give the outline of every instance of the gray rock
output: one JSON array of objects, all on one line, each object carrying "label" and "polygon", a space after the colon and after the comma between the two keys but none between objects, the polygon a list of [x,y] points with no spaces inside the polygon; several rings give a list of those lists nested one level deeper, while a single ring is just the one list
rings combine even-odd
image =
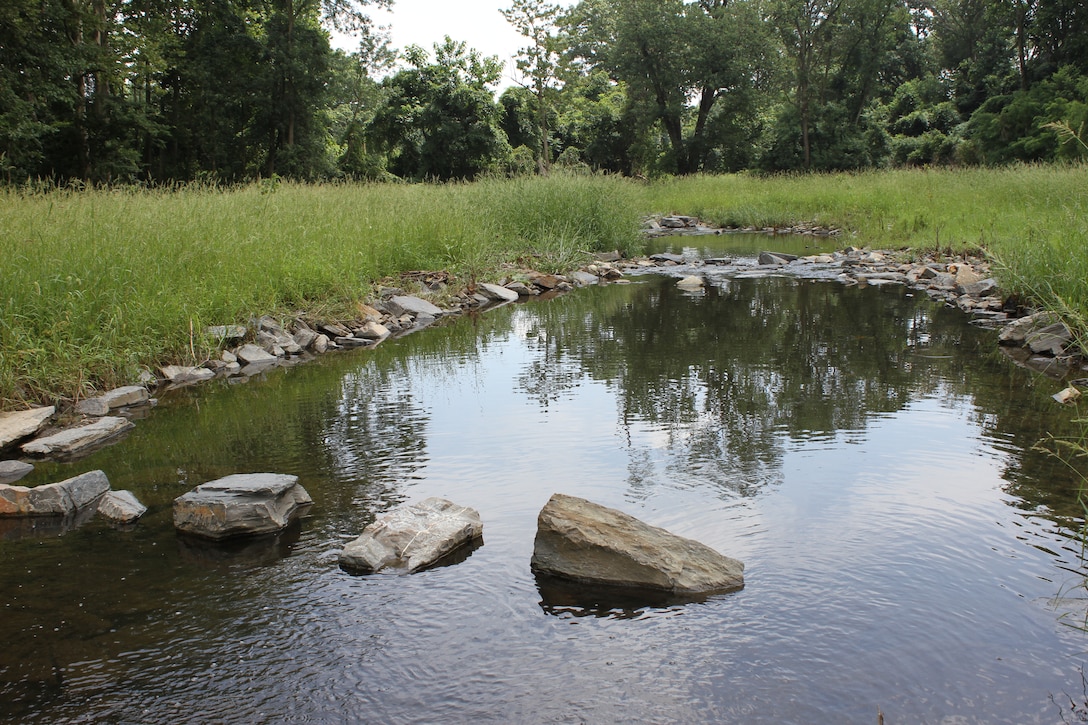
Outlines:
[{"label": "gray rock", "polygon": [[25,454],[34,455],[51,456],[61,458],[73,457],[90,452],[105,444],[112,442],[134,427],[132,422],[122,417],[106,416],[86,425],[58,432],[52,435],[36,439],[22,445],[21,449]]},{"label": "gray rock", "polygon": [[276,361],[276,356],[267,352],[259,346],[254,344],[246,344],[234,350],[234,353],[242,365],[261,364],[270,364]]},{"label": "gray rock", "polygon": [[996,280],[992,278],[987,278],[971,283],[957,283],[956,290],[960,295],[967,295],[974,298],[982,298],[988,296],[998,289],[998,284]]},{"label": "gray rock", "polygon": [[243,339],[247,333],[247,327],[240,325],[220,325],[218,326],[210,326],[205,329],[206,335],[219,341],[219,344],[233,344]]},{"label": "gray rock", "polygon": [[147,390],[142,386],[125,386],[111,390],[99,397],[106,402],[109,409],[113,409],[135,405],[143,404],[149,400],[149,395]]},{"label": "gray rock", "polygon": [[360,337],[349,336],[345,337],[337,337],[335,340],[336,345],[346,349],[364,347],[373,344],[373,340],[366,339]]},{"label": "gray rock", "polygon": [[1027,335],[1026,343],[1032,352],[1058,356],[1066,354],[1066,349],[1072,339],[1072,333],[1062,322],[1058,322],[1031,332]]},{"label": "gray rock", "polygon": [[325,353],[329,348],[330,340],[328,336],[324,334],[319,334],[312,344],[313,351],[319,354]]},{"label": "gray rock", "polygon": [[1005,326],[999,334],[998,338],[1000,345],[1021,346],[1025,344],[1030,333],[1053,324],[1059,321],[1057,316],[1049,312],[1040,312],[1017,319]]},{"label": "gray rock", "polygon": [[656,262],[670,262],[676,264],[683,264],[685,260],[684,255],[668,253],[659,253],[650,255],[649,259]]},{"label": "gray rock", "polygon": [[170,365],[160,368],[161,375],[169,382],[176,385],[184,385],[203,381],[214,377],[214,372],[202,367]]},{"label": "gray rock", "polygon": [[785,265],[792,261],[797,260],[795,256],[782,253],[764,252],[759,253],[758,260],[758,265]]},{"label": "gray rock", "polygon": [[597,284],[599,280],[597,276],[588,272],[579,270],[574,272],[570,276],[570,281],[576,286],[585,286]]},{"label": "gray rock", "polygon": [[531,288],[523,282],[513,282],[506,285],[506,289],[513,291],[520,297],[532,296],[538,294],[535,288]]},{"label": "gray rock", "polygon": [[48,406],[19,411],[4,413],[0,413],[0,450],[26,437],[34,434],[55,414],[55,406]]},{"label": "gray rock", "polygon": [[125,490],[107,492],[98,502],[97,513],[114,522],[123,524],[132,523],[143,515],[147,510],[146,506],[140,503],[132,492]]},{"label": "gray rock", "polygon": [[368,320],[356,333],[357,336],[369,340],[383,340],[391,334],[388,328],[381,324],[372,320]]},{"label": "gray rock", "polygon": [[455,550],[481,537],[483,528],[478,512],[473,509],[457,505],[445,499],[432,497],[420,502],[397,508],[367,526],[359,537],[347,545],[339,556],[339,563],[347,572],[372,573],[391,566],[406,568],[408,572],[414,572],[431,565]]},{"label": "gray rock", "polygon": [[319,331],[325,334],[328,339],[333,339],[336,337],[342,337],[351,335],[351,331],[346,327],[334,322],[327,322],[325,323],[319,323],[317,326]]},{"label": "gray rock", "polygon": [[478,291],[492,301],[504,301],[509,302],[516,301],[519,296],[517,293],[502,286],[489,283],[479,283],[477,286]]},{"label": "gray rock", "polygon": [[97,502],[110,488],[108,480],[102,471],[96,470],[56,483],[43,485],[30,488],[21,486],[0,485],[0,516],[12,517],[39,516],[66,516]]},{"label": "gray rock", "polygon": [[701,594],[739,589],[743,586],[743,564],[693,540],[680,537],[623,513],[573,496],[554,494],[540,513],[531,566],[534,572],[586,583],[664,591],[680,594]]},{"label": "gray rock", "polygon": [[21,479],[30,473],[34,468],[32,464],[16,460],[8,460],[4,461],[0,461],[0,484],[8,484],[13,483]]},{"label": "gray rock", "polygon": [[318,333],[308,328],[301,328],[294,333],[293,338],[294,342],[302,349],[309,349],[318,338]]},{"label": "gray rock", "polygon": [[173,505],[174,526],[181,532],[215,540],[232,537],[274,533],[284,529],[301,510],[312,503],[312,499],[298,483],[297,476],[284,474],[257,473],[253,474],[235,474],[199,485],[194,490],[175,499]]},{"label": "gray rock", "polygon": [[440,317],[443,311],[432,303],[418,297],[398,295],[390,298],[385,304],[387,309],[393,316],[398,317],[409,314],[415,317],[421,316]]},{"label": "gray rock", "polygon": [[75,407],[77,412],[83,415],[92,416],[103,416],[109,414],[109,405],[100,397],[93,397],[78,402]]}]

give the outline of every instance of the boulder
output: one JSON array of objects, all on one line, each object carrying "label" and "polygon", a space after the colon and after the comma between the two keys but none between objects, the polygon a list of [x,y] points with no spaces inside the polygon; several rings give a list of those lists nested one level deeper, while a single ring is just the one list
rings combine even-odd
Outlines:
[{"label": "boulder", "polygon": [[55,406],[48,406],[19,411],[4,413],[0,413],[0,449],[5,448],[21,439],[34,434],[50,419],[55,412]]},{"label": "boulder", "polygon": [[702,289],[705,285],[705,281],[702,277],[693,275],[685,277],[677,282],[677,286],[684,289]]},{"label": "boulder", "polygon": [[257,473],[231,475],[199,485],[191,491],[175,499],[173,505],[174,527],[181,532],[210,539],[219,540],[231,537],[275,533],[287,527],[293,518],[306,506],[312,503],[312,499],[298,482],[297,476],[285,474]]},{"label": "boulder", "polygon": [[132,523],[140,517],[147,511],[146,507],[138,501],[134,494],[127,490],[115,491],[110,490],[98,502],[97,513],[114,522],[124,524]]},{"label": "boulder", "polygon": [[100,397],[94,397],[82,400],[77,403],[75,407],[76,411],[82,415],[99,417],[109,414],[109,405]]},{"label": "boulder", "polygon": [[457,505],[445,499],[433,497],[420,502],[397,508],[368,525],[359,537],[346,546],[339,556],[340,566],[351,573],[372,573],[391,566],[405,568],[410,574],[431,565],[452,552],[482,537],[482,523],[477,510]]},{"label": "boulder", "polygon": [[488,283],[480,283],[476,286],[479,292],[492,301],[502,301],[509,302],[516,301],[519,297],[518,293],[499,285]]},{"label": "boulder", "polygon": [[38,516],[69,516],[97,501],[111,488],[106,475],[99,469],[56,483],[31,487],[0,485],[0,516],[15,517]]},{"label": "boulder", "polygon": [[579,270],[572,273],[570,276],[572,283],[577,286],[585,286],[597,284],[599,280],[597,276],[588,272]]},{"label": "boulder", "polygon": [[591,584],[671,592],[677,594],[704,594],[734,590],[743,587],[743,563],[723,555],[700,543],[649,525],[627,514],[572,496],[555,493],[540,513],[531,566],[535,573]]},{"label": "boulder", "polygon": [[318,337],[319,334],[308,328],[300,328],[294,332],[293,337],[294,342],[302,349],[308,349],[311,347]]},{"label": "boulder", "polygon": [[61,431],[52,435],[36,439],[22,445],[21,450],[25,453],[31,455],[51,456],[60,458],[73,457],[90,452],[105,444],[112,442],[134,427],[132,422],[124,418],[107,415],[87,425]]},{"label": "boulder", "polygon": [[0,484],[10,484],[21,479],[30,473],[33,469],[33,465],[31,464],[16,460],[0,461]]},{"label": "boulder", "polygon": [[1032,352],[1058,356],[1066,354],[1066,349],[1072,341],[1072,333],[1063,322],[1057,322],[1040,329],[1032,331],[1027,335],[1026,344]]},{"label": "boulder", "polygon": [[663,263],[683,264],[685,261],[683,254],[663,253],[649,255],[650,260]]},{"label": "boulder", "polygon": [[390,298],[385,304],[389,312],[396,317],[408,314],[414,317],[427,316],[436,318],[442,315],[442,310],[432,303],[418,297],[398,295]]},{"label": "boulder", "polygon": [[357,336],[369,340],[383,340],[391,334],[388,328],[376,321],[368,320],[356,333]]}]

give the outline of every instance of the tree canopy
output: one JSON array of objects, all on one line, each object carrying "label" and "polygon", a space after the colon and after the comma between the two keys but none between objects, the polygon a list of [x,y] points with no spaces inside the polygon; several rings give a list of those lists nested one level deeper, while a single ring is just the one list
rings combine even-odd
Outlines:
[{"label": "tree canopy", "polygon": [[[504,16],[527,40],[511,69],[521,79],[497,97],[502,63],[448,37],[429,51],[415,46],[397,52],[366,12],[392,0],[7,0],[0,7],[0,178],[7,182],[120,183],[235,182],[276,175],[308,180],[343,178],[427,180],[470,179],[482,174],[543,173],[561,166],[638,175],[755,170],[826,170],[925,164],[989,164],[1081,158],[1088,147],[1088,3],[1078,0],[583,0],[567,8],[541,0],[512,0]],[[359,49],[348,54],[329,45],[332,29],[355,33]]]}]

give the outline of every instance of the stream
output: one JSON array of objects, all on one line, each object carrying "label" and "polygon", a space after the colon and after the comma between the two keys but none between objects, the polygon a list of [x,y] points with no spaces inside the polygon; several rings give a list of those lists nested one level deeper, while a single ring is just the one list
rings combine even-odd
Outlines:
[{"label": "stream", "polygon": [[[131,489],[150,510],[133,530],[114,530],[99,518],[61,536],[0,538],[0,721],[26,723],[253,723],[658,722],[877,723],[977,723],[1076,722],[1087,710],[1082,668],[1088,656],[1077,475],[1035,445],[1049,436],[1076,436],[1070,413],[1050,399],[1060,384],[1016,367],[997,348],[995,334],[901,286],[848,288],[833,282],[722,269],[703,290],[684,292],[663,273],[462,317],[363,351],[339,353],[239,383],[214,383],[171,391],[123,442],[74,463],[42,463],[24,484],[46,483],[101,468],[115,489]],[[555,491],[584,497],[708,545],[746,563],[744,589],[693,604],[657,605],[558,595],[539,588],[529,568],[537,513]],[[377,516],[398,504],[438,495],[480,511],[484,543],[452,564],[411,575],[351,576],[337,567],[337,552]],[[171,501],[198,484],[230,473],[295,473],[316,503],[301,521],[276,538],[211,545],[177,537],[171,524]],[[717,236],[689,253],[746,255]]]}]

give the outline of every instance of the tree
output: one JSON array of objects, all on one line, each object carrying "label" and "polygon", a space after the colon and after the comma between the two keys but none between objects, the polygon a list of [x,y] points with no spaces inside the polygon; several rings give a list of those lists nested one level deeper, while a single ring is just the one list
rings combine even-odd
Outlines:
[{"label": "tree", "polygon": [[485,57],[447,36],[444,42],[434,46],[435,59],[431,62],[426,51],[418,46],[410,46],[403,56],[410,66],[383,81],[382,87],[387,99],[372,121],[368,135],[376,148],[386,155],[390,172],[403,178],[418,180],[471,179],[488,170],[499,167],[510,155],[509,144],[500,127],[500,112],[489,86],[499,81],[502,65],[496,56]]},{"label": "tree", "polygon": [[501,11],[506,19],[522,35],[531,41],[530,45],[519,49],[516,64],[518,69],[528,81],[526,87],[531,89],[534,99],[537,130],[539,172],[545,175],[550,171],[551,159],[549,118],[552,112],[552,99],[560,85],[558,76],[561,68],[561,58],[557,37],[554,32],[560,12],[559,6],[538,0],[515,0],[509,9]]}]

